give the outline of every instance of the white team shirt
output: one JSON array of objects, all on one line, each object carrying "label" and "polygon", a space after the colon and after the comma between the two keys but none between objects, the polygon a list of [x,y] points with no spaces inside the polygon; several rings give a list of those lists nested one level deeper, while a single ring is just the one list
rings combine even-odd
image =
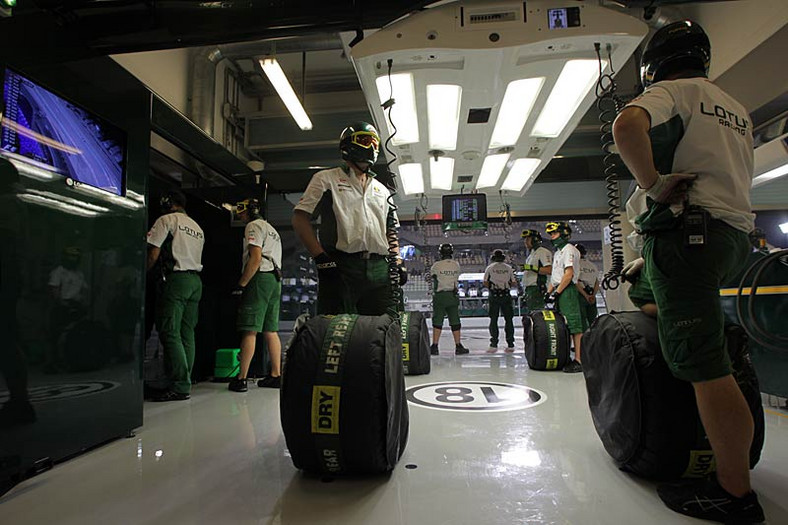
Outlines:
[{"label": "white team shirt", "polygon": [[598,270],[595,264],[586,259],[580,259],[579,264],[579,271],[578,282],[585,287],[586,286],[593,288],[598,279]]},{"label": "white team shirt", "polygon": [[168,236],[172,235],[172,252],[175,262],[174,271],[201,271],[204,266],[200,263],[205,240],[203,231],[199,225],[184,212],[171,212],[158,218],[149,232],[147,243],[160,248]]},{"label": "white team shirt", "polygon": [[[532,265],[541,267],[545,266],[549,266],[553,264],[553,255],[551,251],[540,245],[538,248],[531,250],[526,260],[526,265]],[[527,287],[537,285],[538,274],[531,271],[524,271],[523,274],[524,286]]]},{"label": "white team shirt", "polygon": [[446,291],[453,291],[457,288],[457,284],[460,273],[460,266],[454,259],[443,259],[433,264],[430,270],[430,276],[437,276],[437,292]]},{"label": "white team shirt", "polygon": [[384,185],[373,177],[368,177],[365,190],[359,178],[351,171],[349,175],[340,167],[316,172],[295,208],[313,215],[325,193],[331,191],[332,208],[336,221],[336,249],[343,252],[352,253],[363,251],[381,255],[389,255],[389,245],[386,235],[388,214],[392,210],[388,200],[391,193]]},{"label": "white team shirt", "polygon": [[553,260],[551,278],[551,282],[556,289],[563,278],[566,268],[573,267],[573,273],[572,284],[578,281],[580,254],[576,247],[568,242],[563,248],[556,250],[553,256]]},{"label": "white team shirt", "polygon": [[87,290],[88,286],[84,274],[79,270],[71,270],[59,265],[50,273],[48,284],[51,288],[56,288],[58,298],[63,301],[82,301],[84,298],[84,294]]},{"label": "white team shirt", "polygon": [[485,269],[483,281],[489,281],[494,288],[501,289],[509,289],[511,281],[515,281],[514,271],[510,265],[503,262],[494,262]]},{"label": "white team shirt", "polygon": [[270,271],[274,270],[274,264],[270,259],[274,261],[277,267],[281,268],[282,252],[281,240],[280,236],[270,223],[262,219],[256,219],[249,222],[245,227],[243,243],[242,262],[242,268],[245,268],[249,257],[249,245],[260,247],[263,255],[258,271]]},{"label": "white team shirt", "polygon": [[[744,232],[754,229],[754,216],[751,212],[750,191],[754,168],[752,126],[746,108],[704,77],[664,81],[653,84],[640,97],[627,104],[645,109],[650,115],[655,163],[662,173],[684,173],[698,175],[688,192],[689,203],[705,208],[713,218],[719,219]],[[665,145],[654,144],[654,129],[661,126],[666,133]],[[672,154],[672,166],[668,163]]]}]

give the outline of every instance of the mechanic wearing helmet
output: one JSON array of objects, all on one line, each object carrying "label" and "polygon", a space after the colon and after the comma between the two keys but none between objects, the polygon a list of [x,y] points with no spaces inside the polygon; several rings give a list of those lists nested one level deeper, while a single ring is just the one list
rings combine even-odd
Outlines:
[{"label": "mechanic wearing helmet", "polygon": [[466,354],[470,351],[462,345],[460,341],[461,323],[459,313],[458,280],[460,273],[460,266],[453,258],[453,246],[448,243],[440,244],[439,251],[441,259],[433,264],[430,270],[430,277],[433,287],[433,342],[430,348],[431,355],[439,355],[438,342],[441,334],[444,317],[448,317],[455,345],[455,355]]},{"label": "mechanic wearing helmet", "polygon": [[524,291],[526,307],[528,312],[544,309],[544,299],[547,288],[547,276],[551,275],[553,254],[542,245],[543,239],[538,230],[526,229],[520,234],[525,246],[529,251],[523,270]]},{"label": "mechanic wearing helmet", "polygon": [[575,285],[579,276],[580,253],[569,241],[572,231],[570,226],[565,222],[552,221],[547,223],[545,228],[556,250],[554,254],[551,277],[545,302],[554,304],[556,308],[565,318],[572,337],[575,351],[575,358],[564,367],[563,371],[569,373],[581,372],[581,349],[580,344],[583,331],[587,328],[584,303]]},{"label": "mechanic wearing helmet", "polygon": [[499,312],[503,315],[505,322],[505,334],[507,345],[505,352],[510,353],[515,352],[512,298],[510,294],[511,287],[518,284],[512,267],[504,262],[506,257],[501,249],[494,251],[491,259],[492,263],[485,269],[483,283],[489,290],[489,314],[490,320],[489,329],[491,337],[488,353],[496,353],[499,336],[498,319]]},{"label": "mechanic wearing helmet", "polygon": [[[395,210],[390,200],[390,191],[378,180],[370,169],[377,159],[380,141],[378,133],[370,123],[356,122],[345,128],[341,134],[339,146],[344,166],[316,172],[294,210],[292,222],[296,234],[313,257],[317,267],[319,280],[317,309],[319,314],[357,313],[364,315],[382,315],[393,297],[388,270],[387,256],[396,257],[399,265],[400,286],[408,279],[399,256],[396,235],[397,220]],[[314,232],[310,220],[318,215],[322,217],[319,241]]]},{"label": "mechanic wearing helmet", "polygon": [[236,204],[236,214],[246,224],[244,232],[242,263],[242,274],[232,294],[241,297],[237,317],[237,327],[241,335],[240,350],[240,368],[238,376],[230,381],[228,388],[233,392],[247,392],[247,375],[255,350],[258,332],[263,332],[270,359],[271,369],[270,373],[258,381],[258,386],[269,388],[280,388],[281,343],[278,334],[281,291],[281,271],[282,249],[280,236],[273,226],[261,217],[261,203],[256,199],[247,199]]},{"label": "mechanic wearing helmet", "polygon": [[719,294],[720,286],[738,272],[749,254],[748,234],[755,226],[749,198],[753,169],[752,126],[745,107],[707,80],[711,47],[703,28],[688,20],[667,25],[655,33],[642,55],[641,72],[645,92],[626,106],[614,122],[613,133],[620,155],[648,197],[648,211],[636,219],[644,238],[643,254],[645,261],[642,278],[648,279],[658,307],[657,322],[663,355],[674,376],[693,384],[698,409],[716,459],[716,478],[658,487],[659,496],[673,511],[708,520],[745,523],[761,522],[765,516],[749,483],[749,456],[754,424],[748,405],[732,374],[731,362],[725,348],[723,316]]},{"label": "mechanic wearing helmet", "polygon": [[598,270],[595,264],[587,259],[587,250],[583,244],[574,244],[580,254],[579,273],[576,285],[577,289],[584,301],[584,311],[588,327],[598,315],[596,303],[596,296],[599,289]]},{"label": "mechanic wearing helmet", "polygon": [[171,385],[168,390],[154,396],[153,401],[172,401],[189,399],[191,388],[191,373],[195,356],[195,339],[194,332],[198,319],[198,308],[202,293],[202,283],[198,273],[203,269],[201,258],[205,240],[203,230],[185,211],[186,197],[181,191],[174,190],[167,193],[159,200],[163,215],[157,219],[148,234],[147,270],[151,271],[161,255],[163,288],[157,302],[156,323],[158,334],[164,348],[165,369],[168,373]]}]

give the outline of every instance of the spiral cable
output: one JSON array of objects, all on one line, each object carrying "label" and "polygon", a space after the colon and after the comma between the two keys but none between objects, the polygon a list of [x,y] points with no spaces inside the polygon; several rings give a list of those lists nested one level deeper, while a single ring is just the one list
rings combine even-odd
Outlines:
[{"label": "spiral cable", "polygon": [[617,87],[613,76],[616,72],[613,68],[611,54],[611,45],[607,44],[608,63],[610,67],[610,72],[604,75],[601,54],[601,46],[598,42],[594,44],[598,60],[599,68],[599,76],[595,87],[596,105],[599,113],[601,140],[601,146],[604,152],[603,163],[608,211],[608,218],[612,263],[610,269],[604,276],[601,283],[602,288],[606,290],[615,290],[621,285],[620,275],[624,266],[623,233],[620,216],[619,167],[618,154],[613,152],[614,142],[612,130],[613,122],[623,105],[622,101],[616,94]]},{"label": "spiral cable", "polygon": [[381,105],[384,111],[393,131],[385,142],[384,147],[391,157],[386,166],[386,170],[390,183],[388,187],[390,194],[387,201],[391,211],[387,218],[387,239],[389,246],[389,251],[387,258],[389,283],[391,287],[391,299],[386,312],[396,319],[400,319],[400,314],[404,309],[403,292],[400,283],[399,269],[397,263],[397,258],[394,253],[399,247],[398,234],[398,224],[394,217],[398,207],[393,200],[396,193],[396,178],[390,167],[397,157],[396,153],[390,148],[390,144],[397,132],[397,129],[391,117],[391,109],[395,103],[393,96],[393,84],[391,78],[391,72],[394,60],[388,59],[387,63],[388,67],[387,73],[389,82],[390,92],[389,98]]}]

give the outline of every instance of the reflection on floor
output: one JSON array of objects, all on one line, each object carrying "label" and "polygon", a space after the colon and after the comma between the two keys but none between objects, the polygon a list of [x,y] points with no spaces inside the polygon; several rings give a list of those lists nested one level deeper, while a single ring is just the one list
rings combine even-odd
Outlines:
[{"label": "reflection on floor", "polygon": [[[668,511],[658,500],[653,485],[618,471],[604,450],[590,419],[582,374],[528,371],[518,330],[518,352],[513,355],[484,353],[489,343],[486,329],[465,329],[462,340],[472,351],[470,355],[455,357],[449,330],[443,332],[440,357],[432,357],[432,374],[405,378],[408,386],[441,381],[485,381],[526,385],[547,396],[545,401],[525,409],[494,412],[445,411],[410,405],[411,431],[406,452],[391,476],[325,482],[296,471],[288,456],[279,422],[278,392],[250,386],[248,394],[231,393],[221,384],[198,384],[190,401],[145,405],[145,423],[134,438],[119,440],[65,463],[16,487],[0,501],[0,522],[11,524],[186,524],[191,523],[389,525],[557,523],[564,524],[655,524],[696,522]],[[762,459],[752,475],[770,523],[788,523],[788,414],[772,408],[767,411],[767,439]]]}]

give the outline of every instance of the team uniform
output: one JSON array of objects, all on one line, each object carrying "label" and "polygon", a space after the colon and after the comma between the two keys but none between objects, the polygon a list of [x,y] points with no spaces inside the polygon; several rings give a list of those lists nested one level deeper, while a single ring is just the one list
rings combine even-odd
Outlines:
[{"label": "team uniform", "polygon": [[191,389],[191,373],[194,362],[195,350],[194,330],[198,320],[198,308],[202,293],[202,283],[198,274],[202,269],[201,257],[205,239],[202,228],[184,212],[178,211],[163,215],[156,221],[148,234],[148,244],[162,249],[162,260],[164,281],[157,307],[156,323],[159,336],[164,348],[165,368],[172,381],[172,391],[181,394],[189,394]]},{"label": "team uniform", "polygon": [[512,299],[510,293],[511,283],[516,280],[512,267],[504,262],[494,262],[485,269],[483,280],[490,283],[489,307],[489,314],[490,320],[489,329],[491,337],[490,342],[491,348],[497,347],[499,337],[498,318],[499,313],[503,315],[505,322],[505,335],[508,348],[514,348],[514,332]]},{"label": "team uniform", "polygon": [[[594,291],[598,278],[598,270],[595,264],[582,257],[579,262],[579,272],[578,281],[588,294],[594,296]],[[584,304],[584,311],[587,323],[590,327],[591,322],[599,315],[595,301],[593,304],[583,300]]]},{"label": "team uniform", "polygon": [[579,292],[574,285],[578,281],[579,273],[580,252],[571,243],[567,243],[562,247],[557,249],[553,256],[551,279],[553,290],[557,290],[567,267],[573,267],[573,276],[572,281],[562,292],[558,297],[556,306],[559,311],[566,319],[571,334],[582,333],[588,326],[587,319],[584,313],[585,310],[582,303],[585,302]]},{"label": "team uniform", "polygon": [[[546,286],[547,276],[539,274],[535,272],[526,270],[523,274],[524,293],[526,308],[530,311],[534,311],[544,309],[544,297],[546,290]],[[553,261],[553,253],[542,245],[531,250],[526,260],[526,265],[531,265],[539,268],[552,265]]]},{"label": "team uniform", "polygon": [[649,210],[637,218],[638,229],[644,236],[643,255],[646,262],[641,280],[651,291],[659,309],[658,322],[661,346],[667,363],[676,377],[689,381],[704,381],[726,376],[733,370],[724,347],[723,318],[719,296],[719,287],[738,273],[746,260],[750,247],[747,234],[755,226],[749,198],[753,167],[753,144],[751,124],[747,119],[747,112],[738,102],[703,77],[657,82],[628,105],[643,108],[651,118],[650,134],[655,165],[660,173],[685,173],[698,175],[688,192],[688,205],[701,207],[707,217],[706,243],[704,247],[685,246],[681,210],[648,200]]},{"label": "team uniform", "polygon": [[318,314],[356,313],[364,315],[380,315],[384,313],[391,299],[392,292],[388,271],[387,257],[390,253],[387,231],[391,224],[398,225],[396,214],[389,201],[390,191],[369,172],[365,189],[357,176],[343,166],[318,172],[314,175],[295,209],[321,218],[320,243],[328,255],[335,261],[341,277],[334,282],[319,282],[318,295]]},{"label": "team uniform", "polygon": [[457,290],[457,285],[460,272],[460,265],[454,259],[443,259],[433,264],[430,270],[430,274],[433,284],[433,328],[442,328],[444,318],[447,317],[452,331],[458,331],[461,327],[459,312],[459,298]]},{"label": "team uniform", "polygon": [[279,328],[279,320],[281,289],[281,283],[276,274],[276,269],[281,268],[282,254],[281,238],[271,224],[264,220],[258,218],[248,223],[245,228],[243,243],[242,268],[246,268],[249,257],[249,246],[261,247],[262,257],[258,270],[244,288],[239,307],[237,319],[237,327],[239,331],[264,332],[277,332]]}]

